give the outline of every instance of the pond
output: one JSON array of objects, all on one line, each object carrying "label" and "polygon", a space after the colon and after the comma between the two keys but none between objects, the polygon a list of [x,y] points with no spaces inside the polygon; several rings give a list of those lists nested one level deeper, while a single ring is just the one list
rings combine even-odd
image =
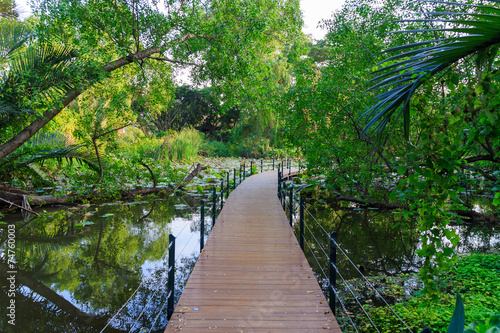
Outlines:
[{"label": "pond", "polygon": [[[16,233],[15,254],[17,265],[15,300],[16,304],[16,321],[15,332],[162,332],[167,324],[166,305],[166,289],[168,257],[168,234],[176,235],[176,283],[175,300],[179,297],[199,254],[200,230],[199,198],[183,195],[175,195],[167,198],[144,201],[107,203],[94,205],[85,205],[52,212],[50,216],[34,220]],[[2,281],[1,304],[9,304],[5,276],[9,270],[5,262],[1,262]],[[0,331],[5,332],[13,327],[7,324],[5,314],[0,320]],[[205,239],[210,233],[211,221],[206,218]],[[9,217],[3,221],[9,222],[21,219],[21,215]],[[1,253],[6,254],[6,243],[1,245]]]},{"label": "pond", "polygon": [[[119,201],[96,204],[86,204],[73,207],[48,207],[49,215],[24,222],[25,217],[20,213],[11,213],[2,218],[0,233],[0,269],[1,281],[0,304],[8,304],[12,298],[11,292],[15,293],[15,326],[8,325],[6,313],[0,317],[0,332],[163,332],[167,324],[166,287],[168,268],[168,246],[170,233],[176,237],[175,256],[176,268],[174,301],[177,302],[200,253],[200,204],[202,199],[206,200],[205,241],[211,230],[210,194],[214,188],[219,192],[221,188],[221,178],[225,181],[224,193],[227,191],[228,171],[231,187],[240,182],[240,169],[248,174],[276,168],[279,161],[269,160],[207,159],[199,162],[209,168],[200,173],[185,189],[164,199],[152,199],[128,202]],[[8,230],[15,224],[15,229],[15,290],[10,290],[8,258]],[[48,195],[57,188],[45,188],[36,193]],[[177,165],[188,174],[193,169],[191,165]]]}]

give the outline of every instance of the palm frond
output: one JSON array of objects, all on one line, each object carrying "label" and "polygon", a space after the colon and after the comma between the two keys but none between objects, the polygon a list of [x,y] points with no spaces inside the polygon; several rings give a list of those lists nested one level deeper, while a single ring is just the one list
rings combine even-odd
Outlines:
[{"label": "palm frond", "polygon": [[[443,32],[447,37],[395,47],[385,51],[385,53],[402,52],[386,59],[377,65],[380,69],[373,72],[378,75],[369,82],[378,82],[367,91],[383,88],[392,87],[389,91],[380,94],[376,97],[375,104],[361,115],[359,119],[365,119],[365,126],[363,130],[363,135],[377,123],[376,131],[381,134],[392,117],[403,117],[404,131],[406,138],[409,138],[410,122],[410,100],[417,89],[430,78],[458,61],[478,52],[500,43],[500,8],[452,2],[434,1],[423,0],[423,2],[451,5],[463,11],[459,12],[438,11],[425,14],[440,18],[405,20],[400,22],[431,22],[437,25],[445,23],[452,26],[448,28],[418,29],[393,32],[396,33],[416,33]],[[495,0],[486,0],[497,3],[499,2]],[[469,12],[471,8],[476,12]]]},{"label": "palm frond", "polygon": [[30,37],[33,33],[22,23],[14,20],[10,20],[6,23],[0,23],[0,61],[6,58],[23,45]]},{"label": "palm frond", "polygon": [[76,59],[76,53],[72,50],[66,47],[47,45],[33,46],[29,48],[24,52],[18,54],[11,59],[9,69],[4,76],[0,86],[0,126],[24,116],[35,114],[33,101],[40,101],[53,102],[60,96],[66,92],[74,88],[74,70]]},{"label": "palm frond", "polygon": [[90,153],[81,145],[67,145],[67,136],[57,133],[38,133],[12,154],[3,159],[0,163],[0,177],[15,171],[28,167],[33,164],[38,163],[42,163],[46,160],[56,160],[60,161],[65,160],[71,163],[75,161],[81,164],[85,164],[95,171],[99,171],[99,165],[94,155]]}]

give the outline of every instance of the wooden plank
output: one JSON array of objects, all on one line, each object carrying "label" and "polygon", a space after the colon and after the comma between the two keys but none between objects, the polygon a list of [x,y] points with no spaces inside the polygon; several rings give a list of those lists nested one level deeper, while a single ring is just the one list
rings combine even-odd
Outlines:
[{"label": "wooden plank", "polygon": [[290,332],[341,332],[311,269],[295,237],[276,195],[277,189],[277,171],[269,171],[248,178],[232,192],[225,204],[187,283],[165,332]]}]

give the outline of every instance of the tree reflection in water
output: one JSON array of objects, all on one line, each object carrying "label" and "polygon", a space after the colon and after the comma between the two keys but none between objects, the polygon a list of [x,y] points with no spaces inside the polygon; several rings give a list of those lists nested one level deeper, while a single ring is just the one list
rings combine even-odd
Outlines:
[{"label": "tree reflection in water", "polygon": [[[346,285],[352,289],[358,301],[375,305],[383,305],[381,299],[366,284],[358,271],[371,278],[372,283],[384,296],[389,303],[397,301],[383,291],[389,282],[388,276],[394,276],[403,273],[417,273],[422,264],[423,260],[414,253],[420,246],[420,238],[415,220],[404,218],[402,214],[369,209],[331,207],[324,203],[315,202],[314,204],[308,204],[305,216],[305,238],[308,245],[304,245],[306,256],[324,292],[328,296],[329,284],[328,279],[329,269],[328,263],[329,247],[329,239],[325,232],[338,231],[337,242],[353,262],[356,267],[351,264],[339,250],[337,254],[337,267],[347,283],[338,278],[337,286],[341,297],[347,306],[348,311],[355,313],[359,312],[359,308]],[[461,240],[457,249],[458,253],[498,251],[500,247],[500,227],[492,225],[473,225],[465,223],[461,225],[449,226],[457,230]],[[389,283],[398,283],[403,289],[405,294],[400,297],[406,298],[419,287],[418,278],[395,278]],[[296,222],[295,231],[298,237],[299,227]]]},{"label": "tree reflection in water", "polygon": [[[176,235],[176,286],[175,297],[177,301],[199,254],[199,214],[195,211],[199,204],[195,198],[174,196],[164,200],[125,203],[121,202],[92,206],[85,210],[73,211],[54,211],[50,217],[38,218],[18,232],[16,239],[17,278],[16,283],[16,327],[8,325],[5,314],[0,320],[0,332],[100,332],[113,317],[113,321],[106,327],[105,332],[136,332],[143,331],[162,332],[167,324],[165,303],[167,294],[166,290],[168,255],[168,234]],[[0,266],[1,283],[0,304],[8,304],[6,275],[9,270],[3,257]],[[20,216],[10,218],[15,222],[23,220]],[[1,244],[3,254],[6,244]],[[2,239],[7,235],[4,228]]]}]

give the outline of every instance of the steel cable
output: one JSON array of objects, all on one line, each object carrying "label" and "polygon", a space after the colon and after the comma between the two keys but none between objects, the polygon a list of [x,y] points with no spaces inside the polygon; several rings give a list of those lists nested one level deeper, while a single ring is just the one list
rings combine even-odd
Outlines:
[{"label": "steel cable", "polygon": [[[144,285],[147,280],[148,279],[144,279],[135,290],[132,294],[122,306],[113,316],[106,324],[105,327],[99,332],[101,333],[115,320],[118,315],[137,293],[140,288]],[[172,244],[170,242],[169,245],[165,251],[162,255],[161,260],[164,260],[167,253],[170,249]],[[179,233],[175,237],[177,238],[184,230],[187,227],[188,223],[186,223]],[[194,234],[194,232],[188,242],[188,244]],[[169,272],[171,268],[167,271],[167,273]],[[185,246],[184,249],[187,245],[187,242]],[[178,259],[177,257],[176,260]]]},{"label": "steel cable", "polygon": [[158,314],[152,323],[152,325],[148,333],[151,333],[157,321],[162,313],[163,310],[167,304],[169,299],[172,295],[173,298],[172,292],[171,290],[167,296],[167,298],[163,304]]},{"label": "steel cable", "polygon": [[[151,302],[161,289],[157,289],[156,291],[150,299],[146,303],[141,312],[136,319],[134,323],[128,333],[132,332],[132,331],[136,324],[142,316],[144,313],[146,309],[150,304]],[[180,258],[187,246],[191,241],[195,233],[192,233],[189,239],[185,244],[182,250],[180,251],[175,259],[175,262],[177,262],[179,258]],[[167,272],[168,273],[172,269],[170,266]],[[162,278],[159,279],[162,280]]]},{"label": "steel cable", "polygon": [[[353,262],[347,254],[340,246],[330,235],[319,222],[310,211],[306,208],[305,209],[310,216],[314,219],[317,224],[323,231],[328,237],[331,241],[332,239],[334,243],[341,252],[348,260],[351,264],[356,270],[363,278],[366,282],[377,294],[390,309],[397,318],[405,325],[408,330],[408,331],[412,332],[408,325],[405,322],[395,311],[388,303],[385,299],[380,293],[366,277],[358,268]],[[311,234],[316,240],[319,243],[312,233],[311,232],[309,228],[308,228]]]},{"label": "steel cable", "polygon": [[345,279],[344,278],[340,273],[336,266],[331,261],[330,266],[332,266],[334,268],[337,273],[341,278],[347,288],[353,297],[356,302],[362,310],[372,324],[376,331],[380,333],[380,332],[375,324],[372,320],[371,318],[363,307]]},{"label": "steel cable", "polygon": [[345,306],[340,296],[335,288],[330,284],[329,285],[329,289],[331,289],[334,293],[339,301],[344,312],[348,318],[352,325],[355,330],[359,333],[359,332],[356,325],[354,323],[352,319],[349,315]]},{"label": "steel cable", "polygon": [[[380,332],[375,325],[368,314],[357,299],[354,293],[336,267],[333,263],[329,263],[331,264],[342,279],[344,283],[347,287],[351,294],[363,311],[377,331],[378,332]],[[321,246],[317,239],[306,224],[305,225],[306,227],[309,232],[313,237],[322,251],[326,258],[330,258],[329,257]],[[307,241],[306,243],[321,270],[326,280],[330,280],[326,277],[326,275],[324,271],[320,265],[316,257],[310,247]]]},{"label": "steel cable", "polygon": [[[329,280],[326,276],[326,274],[323,269],[319,263],[319,262],[314,254],[313,250],[311,248],[308,243],[309,242],[305,242],[311,253],[322,273],[325,280],[328,281],[329,289],[330,287],[333,289],[335,288],[330,284]],[[346,309],[341,300],[340,296],[334,291],[334,292],[341,303],[345,312],[352,324],[356,331],[357,332],[359,332],[356,327],[356,326],[350,317]]]},{"label": "steel cable", "polygon": [[412,332],[412,331],[402,318],[398,315],[395,311],[388,303],[385,299],[373,285],[366,277],[358,268],[344,251],[333,238],[329,237],[334,242],[337,247],[348,260],[354,267],[356,270],[363,278],[366,282],[377,294],[384,302],[390,309],[399,320],[405,325],[408,330],[408,331]]},{"label": "steel cable", "polygon": [[366,282],[377,294],[390,309],[397,318],[405,325],[408,330],[408,331],[413,332],[412,331],[406,323],[395,311],[388,303],[385,299],[373,285],[366,277],[358,268],[349,257],[345,252],[339,245],[328,233],[323,227],[311,213],[305,208],[309,215],[313,218],[323,231],[327,234],[329,239],[333,240],[335,244],[341,252],[348,260],[354,267],[356,270],[363,278]]},{"label": "steel cable", "polygon": [[[101,333],[111,324],[118,315],[137,293],[140,288],[144,285],[147,280],[148,279],[144,279],[135,290],[132,294],[122,306],[113,316],[106,324],[105,327],[99,332]],[[172,243],[169,243],[169,245],[166,250],[162,255],[162,260],[164,260],[166,253],[170,250]],[[167,273],[170,272],[171,268],[170,267]]]}]

